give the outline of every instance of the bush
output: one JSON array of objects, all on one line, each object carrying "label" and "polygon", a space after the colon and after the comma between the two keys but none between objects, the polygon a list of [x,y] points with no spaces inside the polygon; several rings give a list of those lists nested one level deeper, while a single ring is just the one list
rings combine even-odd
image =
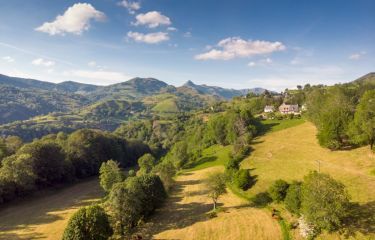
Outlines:
[{"label": "bush", "polygon": [[235,174],[234,181],[235,185],[239,188],[243,190],[247,190],[248,189],[252,186],[252,182],[253,182],[252,178],[250,175],[250,171],[247,169],[241,169]]},{"label": "bush", "polygon": [[138,164],[140,168],[139,172],[142,174],[146,174],[150,173],[153,168],[156,164],[156,160],[151,154],[147,153],[138,159]]},{"label": "bush", "polygon": [[290,212],[295,214],[299,214],[300,209],[301,205],[301,182],[293,182],[289,187],[286,194],[284,201],[286,207]]},{"label": "bush", "polygon": [[101,187],[108,193],[111,189],[114,184],[123,181],[123,175],[120,168],[118,163],[112,160],[110,160],[106,162],[103,162],[100,168],[100,177],[99,175],[100,183]]},{"label": "bush", "polygon": [[329,175],[320,173],[313,171],[304,178],[304,182],[302,186],[302,205],[301,209],[304,216],[308,222],[314,224],[319,229],[324,229],[330,231],[336,230],[340,228],[342,224],[342,220],[348,215],[349,196],[345,189],[344,185],[330,177]]},{"label": "bush", "polygon": [[113,233],[109,223],[109,221],[104,209],[97,205],[93,205],[95,206],[85,207],[80,209],[71,217],[65,230],[63,236],[63,240],[105,240],[109,238]]},{"label": "bush", "polygon": [[258,207],[264,207],[270,203],[272,202],[272,198],[270,196],[268,192],[262,192],[255,195],[255,196],[251,198],[251,201]]},{"label": "bush", "polygon": [[163,185],[159,177],[155,175],[150,175],[142,175],[138,177],[130,177],[124,182],[118,183],[114,185],[110,193],[110,196],[107,203],[112,213],[117,226],[116,230],[119,234],[123,235],[137,225],[139,221],[151,214],[156,208],[160,206],[166,197],[166,193]]},{"label": "bush", "polygon": [[283,201],[286,195],[287,190],[289,186],[289,185],[286,181],[279,179],[280,180],[276,180],[271,187],[270,187],[268,191],[270,195],[270,196],[273,200],[274,201],[279,202]]}]

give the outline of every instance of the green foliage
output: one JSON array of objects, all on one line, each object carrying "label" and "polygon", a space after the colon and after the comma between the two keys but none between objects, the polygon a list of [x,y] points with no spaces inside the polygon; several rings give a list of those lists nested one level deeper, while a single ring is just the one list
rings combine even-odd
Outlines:
[{"label": "green foliage", "polygon": [[155,209],[161,206],[167,196],[165,189],[161,180],[159,176],[155,175],[147,174],[145,174],[137,178],[138,182],[139,181],[144,193],[146,197],[143,201],[143,206],[144,206],[142,214],[145,216],[149,216]]},{"label": "green foliage", "polygon": [[169,191],[173,185],[174,181],[173,177],[174,177],[176,173],[176,169],[172,163],[167,161],[164,161],[156,166],[155,171],[160,178],[166,190]]},{"label": "green foliage", "polygon": [[335,180],[328,175],[314,171],[307,175],[304,179],[302,187],[302,200],[301,211],[307,221],[315,225],[319,229],[324,229],[330,231],[338,229],[342,224],[342,220],[347,214],[347,209],[349,202],[349,197],[343,184]]},{"label": "green foliage", "polygon": [[216,207],[218,198],[223,194],[226,193],[226,178],[225,174],[218,172],[216,173],[214,173],[210,174],[206,180],[206,185],[208,192],[208,196],[212,199],[213,203],[213,208],[215,211]]},{"label": "green foliage", "polygon": [[[22,147],[14,154],[2,160],[0,171],[0,203],[11,200],[15,198],[29,193],[35,189],[40,189],[64,183],[68,183],[77,178],[82,178],[98,174],[100,166],[109,159],[113,159],[125,167],[134,166],[139,157],[150,151],[147,145],[138,142],[130,141],[126,141],[111,134],[96,130],[83,129],[75,132],[68,136],[62,133],[48,135],[39,140],[34,140],[32,143],[26,144]],[[101,182],[106,191],[109,191],[111,186],[116,182],[121,181],[122,177],[117,165],[113,162],[108,164],[103,165],[102,171]],[[17,149],[20,143],[19,139],[8,139],[9,149]]]},{"label": "green foliage", "polygon": [[286,196],[284,200],[285,206],[289,211],[295,214],[299,214],[301,206],[301,187],[302,183],[300,182],[292,182],[289,186],[287,191]]},{"label": "green foliage", "polygon": [[147,153],[138,159],[138,164],[140,168],[139,172],[142,174],[147,174],[151,172],[153,168],[156,164],[156,160],[151,154]]},{"label": "green foliage", "polygon": [[63,240],[106,240],[111,236],[113,232],[111,227],[107,216],[103,208],[97,205],[88,207],[80,208],[70,219],[66,228],[63,235]]},{"label": "green foliage", "polygon": [[[135,226],[141,218],[142,206],[143,208],[141,199],[145,197],[143,192],[141,188],[137,188],[129,189],[127,182],[122,182],[116,184],[113,186],[109,196],[108,203],[109,208],[115,221],[116,229],[118,233],[123,235],[128,230]],[[131,177],[127,179],[130,181]]]},{"label": "green foliage", "polygon": [[66,168],[69,163],[68,162],[64,163],[65,161],[65,154],[62,148],[57,144],[51,141],[36,141],[29,144],[23,146],[17,154],[24,154],[29,155],[32,169],[36,177],[35,181],[37,185],[42,186],[50,186],[54,184],[59,183],[65,180]]},{"label": "green foliage", "polygon": [[253,184],[253,179],[250,174],[250,171],[247,169],[241,169],[237,171],[234,178],[234,184],[239,188],[245,191],[246,190],[250,188]]},{"label": "green foliage", "polygon": [[152,213],[156,207],[160,206],[166,195],[163,185],[159,177],[154,175],[143,175],[139,177],[130,177],[124,182],[118,183],[114,185],[110,193],[107,203],[116,223],[116,230],[119,234],[123,235],[137,225],[142,218],[146,217]]},{"label": "green foliage", "polygon": [[369,144],[371,149],[373,149],[375,141],[375,90],[367,90],[361,98],[356,110],[354,117],[354,122],[353,127],[351,133],[352,138],[354,143],[361,144]]},{"label": "green foliage", "polygon": [[251,201],[256,205],[254,206],[260,207],[264,207],[270,203],[272,202],[272,198],[271,198],[269,193],[267,192],[262,192],[255,195],[255,196],[251,198]]},{"label": "green foliage", "polygon": [[172,160],[176,169],[180,169],[188,162],[189,158],[189,156],[187,144],[185,141],[181,141],[179,142],[178,142],[173,146],[171,150],[171,154]]},{"label": "green foliage", "polygon": [[101,187],[108,193],[110,191],[114,184],[118,183],[122,181],[123,181],[123,175],[120,168],[118,163],[112,160],[108,160],[107,162],[103,162],[101,166],[99,171],[100,175],[99,174],[100,183]]},{"label": "green foliage", "polygon": [[283,201],[286,196],[286,195],[289,185],[286,181],[279,179],[280,180],[276,180],[270,187],[268,191],[268,192],[273,200],[274,201],[279,202]]}]

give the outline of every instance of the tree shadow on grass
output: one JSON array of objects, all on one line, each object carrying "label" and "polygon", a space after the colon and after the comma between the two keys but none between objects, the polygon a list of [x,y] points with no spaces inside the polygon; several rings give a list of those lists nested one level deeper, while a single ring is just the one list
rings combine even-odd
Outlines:
[{"label": "tree shadow on grass", "polygon": [[264,135],[270,131],[271,131],[273,127],[278,125],[281,123],[262,123],[261,125],[260,123],[258,130],[259,128],[258,136],[260,136]]},{"label": "tree shadow on grass", "polygon": [[[144,225],[137,229],[136,232],[140,233],[144,239],[154,239],[153,236],[168,230],[173,230],[182,229],[198,222],[209,220],[207,213],[211,211],[214,205],[200,202],[183,203],[184,194],[182,194],[185,186],[198,184],[202,182],[202,180],[188,180],[186,181],[179,181],[177,185],[174,187],[173,192],[164,204],[164,206],[156,211],[147,221]],[[188,197],[203,195],[203,196],[207,193],[206,189],[201,191],[195,191],[187,192]],[[223,204],[219,204],[220,207]]]},{"label": "tree shadow on grass", "polygon": [[357,203],[352,203],[349,209],[348,216],[344,221],[344,226],[343,230],[345,236],[349,237],[351,236],[355,236],[355,232],[359,232],[366,235],[371,234],[375,234],[375,201],[372,201],[361,205]]},{"label": "tree shadow on grass", "polygon": [[[81,207],[92,204],[95,200],[102,195],[102,191],[100,188],[97,180],[91,179],[93,180],[85,181],[57,190],[53,190],[46,192],[39,196],[29,197],[26,198],[13,204],[8,204],[0,209],[0,239],[30,239],[23,236],[26,234],[35,235],[35,239],[49,236],[39,236],[39,233],[33,232],[36,225],[50,224],[56,221],[64,219],[60,213],[68,209]],[[15,231],[20,231],[20,234],[12,233]],[[8,238],[3,236],[9,236]]]},{"label": "tree shadow on grass", "polygon": [[187,165],[186,168],[195,168],[193,167],[198,166],[205,163],[212,162],[216,160],[217,160],[217,156],[207,156],[209,157],[204,157],[200,159],[199,160]]}]

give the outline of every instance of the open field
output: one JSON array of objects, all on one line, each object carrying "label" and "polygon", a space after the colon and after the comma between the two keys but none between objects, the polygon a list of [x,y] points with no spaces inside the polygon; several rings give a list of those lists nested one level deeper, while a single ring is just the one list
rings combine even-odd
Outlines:
[{"label": "open field", "polygon": [[91,204],[99,199],[102,195],[102,191],[96,178],[94,178],[65,188],[47,195],[28,199],[4,208],[0,209],[0,239],[8,240],[19,239],[49,239],[53,240],[60,239],[71,215],[80,207]]},{"label": "open field", "polygon": [[[256,184],[245,193],[250,196],[260,192],[266,191],[272,182],[278,179],[283,179],[288,181],[297,180],[302,180],[307,173],[312,170],[319,170],[319,164],[321,172],[330,174],[334,178],[345,184],[353,202],[358,202],[360,205],[356,211],[363,215],[362,222],[357,224],[355,231],[357,230],[365,235],[370,233],[375,235],[375,176],[371,174],[371,170],[375,168],[375,154],[370,151],[368,147],[361,148],[343,151],[331,151],[319,146],[316,139],[316,129],[311,123],[307,122],[296,126],[278,131],[274,131],[267,134],[256,139],[252,145],[253,150],[250,156],[242,162],[241,167],[251,169],[251,174],[256,176]],[[357,239],[370,239],[358,233]],[[323,239],[341,239],[337,236],[331,236]]]},{"label": "open field", "polygon": [[223,171],[223,166],[215,166],[191,172],[186,172],[179,176],[176,181],[176,187],[168,199],[163,208],[159,209],[147,224],[140,230],[145,237],[156,239],[241,239],[263,239],[276,240],[282,238],[280,228],[277,221],[271,218],[270,214],[267,210],[248,207],[248,202],[236,196],[230,192],[221,197],[219,201],[223,211],[219,213],[217,217],[211,219],[205,214],[212,209],[212,204],[210,200],[206,195],[207,193],[203,182],[209,172],[216,171]]}]

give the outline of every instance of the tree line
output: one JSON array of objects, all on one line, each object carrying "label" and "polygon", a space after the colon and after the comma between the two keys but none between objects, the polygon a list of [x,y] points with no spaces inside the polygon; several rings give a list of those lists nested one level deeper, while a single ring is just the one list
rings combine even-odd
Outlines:
[{"label": "tree line", "polygon": [[350,84],[335,85],[331,87],[319,86],[310,87],[306,92],[307,114],[309,119],[317,126],[318,132],[317,137],[321,145],[333,150],[341,149],[358,146],[369,145],[371,149],[374,149],[375,135],[375,86],[371,84],[350,83]]},{"label": "tree line", "polygon": [[136,165],[138,157],[150,151],[149,147],[145,144],[140,142],[126,140],[109,133],[98,130],[82,129],[76,131],[69,135],[61,132],[57,134],[52,134],[20,146],[16,144],[18,149],[12,154],[2,159],[0,169],[0,203],[7,202],[12,200],[18,197],[22,197],[44,188],[57,186],[95,175],[98,175],[101,163],[110,159],[115,159],[124,167],[132,166]]}]

